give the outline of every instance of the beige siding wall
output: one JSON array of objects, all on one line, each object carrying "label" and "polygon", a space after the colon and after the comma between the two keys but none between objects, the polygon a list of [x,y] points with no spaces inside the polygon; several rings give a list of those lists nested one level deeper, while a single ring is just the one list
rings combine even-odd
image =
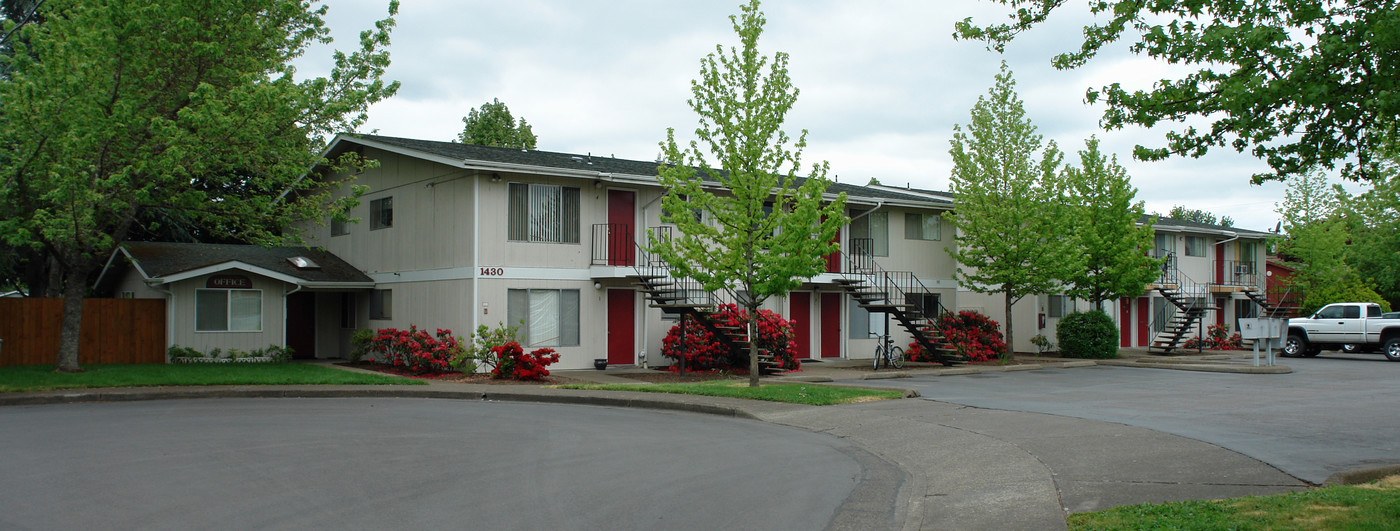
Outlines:
[{"label": "beige siding wall", "polygon": [[133,293],[133,298],[146,299],[162,299],[167,297],[165,293],[161,291],[150,287],[146,284],[138,271],[131,267],[126,267],[124,272],[115,287],[114,297],[120,297],[122,293],[127,292]]},{"label": "beige siding wall", "polygon": [[175,283],[170,287],[172,292],[170,333],[172,344],[204,351],[215,348],[249,350],[263,348],[273,345],[284,346],[285,313],[284,294],[289,287],[283,282],[251,274],[244,274],[252,280],[253,289],[262,291],[262,330],[257,332],[199,332],[195,330],[196,318],[195,296],[196,290],[205,287],[208,276],[202,276]]},{"label": "beige siding wall", "polygon": [[[347,225],[350,234],[331,237],[329,224],[304,226],[309,244],[323,247],[368,273],[444,269],[471,266],[473,186],[477,177],[470,171],[368,148],[364,156],[380,161],[380,167],[365,170],[352,184],[366,186],[370,190],[360,198],[360,205],[351,210],[350,216],[361,221]],[[393,218],[391,227],[371,230],[370,208],[374,201],[392,196]],[[350,191],[344,189],[334,192],[337,197],[344,197]],[[483,177],[481,186],[486,187],[491,182]]]},{"label": "beige siding wall", "polygon": [[[1040,299],[1035,296],[1027,296],[1014,304],[1012,315],[1015,332],[1013,351],[1020,352],[1036,352],[1036,346],[1029,340],[1036,335],[1045,332],[1038,327],[1038,315],[1041,308]],[[1001,330],[1005,335],[1005,296],[1001,293],[982,294],[969,291],[961,291],[958,297],[958,311],[971,310],[983,313],[999,324]]]}]

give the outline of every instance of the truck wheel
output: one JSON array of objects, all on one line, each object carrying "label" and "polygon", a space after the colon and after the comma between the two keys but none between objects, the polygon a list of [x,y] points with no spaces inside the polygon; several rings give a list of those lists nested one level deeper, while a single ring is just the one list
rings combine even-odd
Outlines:
[{"label": "truck wheel", "polygon": [[1285,341],[1282,351],[1282,355],[1286,357],[1302,357],[1308,349],[1307,341],[1301,335],[1295,334],[1290,334]]},{"label": "truck wheel", "polygon": [[1386,344],[1383,351],[1386,357],[1390,361],[1400,361],[1400,337],[1390,339]]}]

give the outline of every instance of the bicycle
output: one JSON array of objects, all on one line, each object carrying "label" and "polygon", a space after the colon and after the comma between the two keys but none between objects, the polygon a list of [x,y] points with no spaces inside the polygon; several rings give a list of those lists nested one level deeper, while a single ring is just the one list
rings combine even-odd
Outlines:
[{"label": "bicycle", "polygon": [[904,365],[904,352],[901,347],[894,345],[894,341],[889,335],[879,336],[880,341],[877,344],[874,361],[874,370],[879,370],[882,359],[887,367],[892,367],[900,370]]}]

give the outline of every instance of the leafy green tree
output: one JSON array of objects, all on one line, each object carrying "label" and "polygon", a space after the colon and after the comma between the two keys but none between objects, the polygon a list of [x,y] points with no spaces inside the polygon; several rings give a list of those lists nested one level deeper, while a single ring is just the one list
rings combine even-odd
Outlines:
[{"label": "leafy green tree", "polygon": [[1279,244],[1279,254],[1295,262],[1293,275],[1285,288],[1300,296],[1303,315],[1310,314],[1326,304],[1337,302],[1372,302],[1383,303],[1383,299],[1353,265],[1358,249],[1351,244],[1353,237],[1352,228],[1339,210],[1346,197],[1338,190],[1328,190],[1325,174],[1318,172],[1300,174],[1288,180],[1284,202],[1276,207],[1284,218],[1287,237]]},{"label": "leafy green tree", "polygon": [[1395,161],[1383,176],[1373,180],[1371,190],[1356,196],[1344,196],[1344,202],[1339,210],[1346,221],[1351,238],[1350,242],[1349,265],[1355,269],[1359,276],[1393,307],[1400,307],[1400,206],[1400,177],[1395,170]]},{"label": "leafy green tree", "polygon": [[1047,292],[1059,287],[1059,280],[1084,267],[1070,239],[1062,237],[1069,225],[1062,181],[1055,177],[1063,156],[1052,140],[1042,151],[1043,140],[1027,117],[1008,66],[1004,62],[993,86],[971,109],[971,121],[965,130],[955,124],[951,152],[954,163],[950,187],[956,198],[955,210],[947,217],[956,228],[956,246],[946,250],[960,265],[954,275],[961,285],[979,293],[1002,293],[1004,297],[1007,353],[1014,347],[1012,305],[1027,295]]},{"label": "leafy green tree", "polygon": [[[1400,11],[1395,0],[1190,0],[1146,2],[1138,0],[1102,0],[1089,2],[1091,12],[1108,20],[1084,27],[1082,44],[1053,58],[1052,64],[1059,69],[1080,68],[1103,49],[1127,36],[1129,52],[1196,69],[1180,78],[1157,81],[1151,90],[1129,90],[1116,83],[1086,92],[1089,103],[1104,101],[1107,106],[1101,124],[1110,131],[1131,124],[1147,126],[1199,116],[1211,122],[1204,130],[1188,125],[1166,134],[1164,147],[1136,147],[1136,158],[1156,161],[1174,155],[1199,157],[1212,148],[1227,146],[1265,161],[1273,171],[1254,175],[1252,181],[1278,180],[1319,167],[1334,168],[1340,163],[1344,178],[1371,180],[1379,164],[1373,148],[1394,140],[1400,125],[1400,98],[1394,95],[1400,82]],[[955,38],[986,41],[997,52],[1018,34],[1043,22],[1051,12],[1065,4],[1062,0],[996,0],[1017,9],[1009,23],[977,27],[970,18],[956,24]]]},{"label": "leafy green tree", "polygon": [[[740,49],[719,46],[701,62],[700,80],[691,82],[693,98],[687,102],[700,118],[695,133],[699,140],[682,149],[675,139],[674,129],[668,129],[666,141],[661,144],[665,162],[659,168],[659,182],[669,190],[663,200],[663,220],[676,225],[679,236],[669,240],[651,239],[650,247],[679,273],[699,281],[709,292],[727,291],[747,312],[750,330],[755,329],[759,306],[770,296],[781,295],[799,286],[803,280],[824,272],[823,256],[839,248],[832,240],[844,222],[844,193],[827,202],[824,195],[829,184],[827,163],[815,164],[805,179],[798,175],[807,131],[803,131],[789,149],[790,138],[780,127],[800,92],[792,85],[787,72],[788,55],[778,51],[770,58],[759,54],[758,41],[766,21],[756,0],[752,1],[729,19],[742,44]],[[752,342],[749,351],[750,386],[758,386],[757,342]],[[692,212],[706,212],[715,225],[703,223]],[[711,167],[709,156],[719,164]]]},{"label": "leafy green tree", "polygon": [[1079,151],[1081,167],[1067,166],[1061,174],[1067,188],[1067,203],[1070,208],[1070,233],[1083,259],[1083,267],[1070,273],[1064,281],[1069,288],[1064,293],[1091,301],[1093,309],[1100,309],[1104,300],[1140,296],[1148,283],[1156,278],[1161,262],[1143,251],[1153,247],[1153,220],[1146,224],[1140,224],[1145,208],[1143,201],[1133,202],[1136,192],[1125,169],[1117,163],[1116,157],[1108,158],[1100,152],[1098,139],[1091,137],[1086,143],[1086,149]]},{"label": "leafy green tree", "polygon": [[1225,227],[1232,227],[1234,224],[1234,220],[1228,216],[1221,216],[1217,219],[1216,215],[1208,211],[1197,209],[1192,209],[1179,205],[1175,205],[1169,212],[1167,217],[1171,219],[1213,225],[1219,225]]},{"label": "leafy green tree", "polygon": [[1340,210],[1341,189],[1330,186],[1325,172],[1320,171],[1302,172],[1286,180],[1285,199],[1282,204],[1276,203],[1276,211],[1282,216],[1284,223],[1291,228],[1303,226],[1313,222],[1330,218]]},{"label": "leafy green tree", "polygon": [[517,122],[506,105],[494,97],[492,102],[483,104],[479,110],[473,107],[463,119],[464,128],[457,141],[465,144],[526,149],[536,149],[537,138],[523,116]]},{"label": "leafy green tree", "polygon": [[0,235],[8,244],[45,250],[62,271],[63,321],[57,363],[59,371],[78,371],[78,337],[87,279],[141,223],[155,223],[151,210],[175,212],[216,233],[259,244],[297,241],[296,233],[282,230],[304,220],[322,219],[328,210],[339,213],[355,202],[354,196],[331,203],[331,181],[304,177],[312,166],[335,171],[363,164],[353,155],[330,161],[319,158],[326,136],[361,126],[368,105],[392,95],[399,86],[380,79],[389,62],[387,47],[397,2],[389,2],[389,16],[361,34],[359,50],[336,54],[330,76],[296,81],[291,63],[314,43],[330,41],[323,19],[328,7],[290,0],[120,2],[113,0],[48,0],[43,6],[43,22],[23,27],[14,54],[2,59],[10,74],[0,89]]}]

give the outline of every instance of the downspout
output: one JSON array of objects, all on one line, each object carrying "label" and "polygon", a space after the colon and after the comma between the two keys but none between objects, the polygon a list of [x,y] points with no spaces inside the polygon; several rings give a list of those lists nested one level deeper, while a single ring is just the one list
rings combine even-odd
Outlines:
[{"label": "downspout", "polygon": [[[167,288],[157,288],[155,284],[151,283],[149,279],[145,281],[148,287],[166,295],[166,329],[167,335],[166,339],[167,349],[173,345],[173,317],[174,313],[173,302],[173,291]],[[170,361],[167,358],[167,363]]]},{"label": "downspout", "polygon": [[[305,287],[299,283],[295,289],[284,293],[283,302],[283,307],[282,326],[283,330],[282,347],[285,348],[288,346],[287,341],[287,335],[288,333],[286,323],[288,315],[288,306],[287,301],[290,295],[294,294],[302,290]],[[313,321],[313,335],[315,331],[315,324]],[[315,353],[313,352],[311,357],[315,358]]]},{"label": "downspout", "polygon": [[[649,320],[646,314],[647,305],[644,303],[642,312],[643,322],[642,332],[643,332],[642,348],[638,355],[639,356],[640,364],[643,368],[649,368],[647,347],[649,338]],[[647,230],[645,226],[648,221],[648,209],[663,197],[666,192],[663,191],[642,207],[642,225],[643,231]]]},{"label": "downspout", "polygon": [[470,309],[471,317],[471,325],[469,333],[474,333],[480,325],[480,306],[479,281],[480,263],[479,259],[480,243],[480,186],[481,172],[476,172],[473,182],[473,196],[472,269],[472,304]]}]

